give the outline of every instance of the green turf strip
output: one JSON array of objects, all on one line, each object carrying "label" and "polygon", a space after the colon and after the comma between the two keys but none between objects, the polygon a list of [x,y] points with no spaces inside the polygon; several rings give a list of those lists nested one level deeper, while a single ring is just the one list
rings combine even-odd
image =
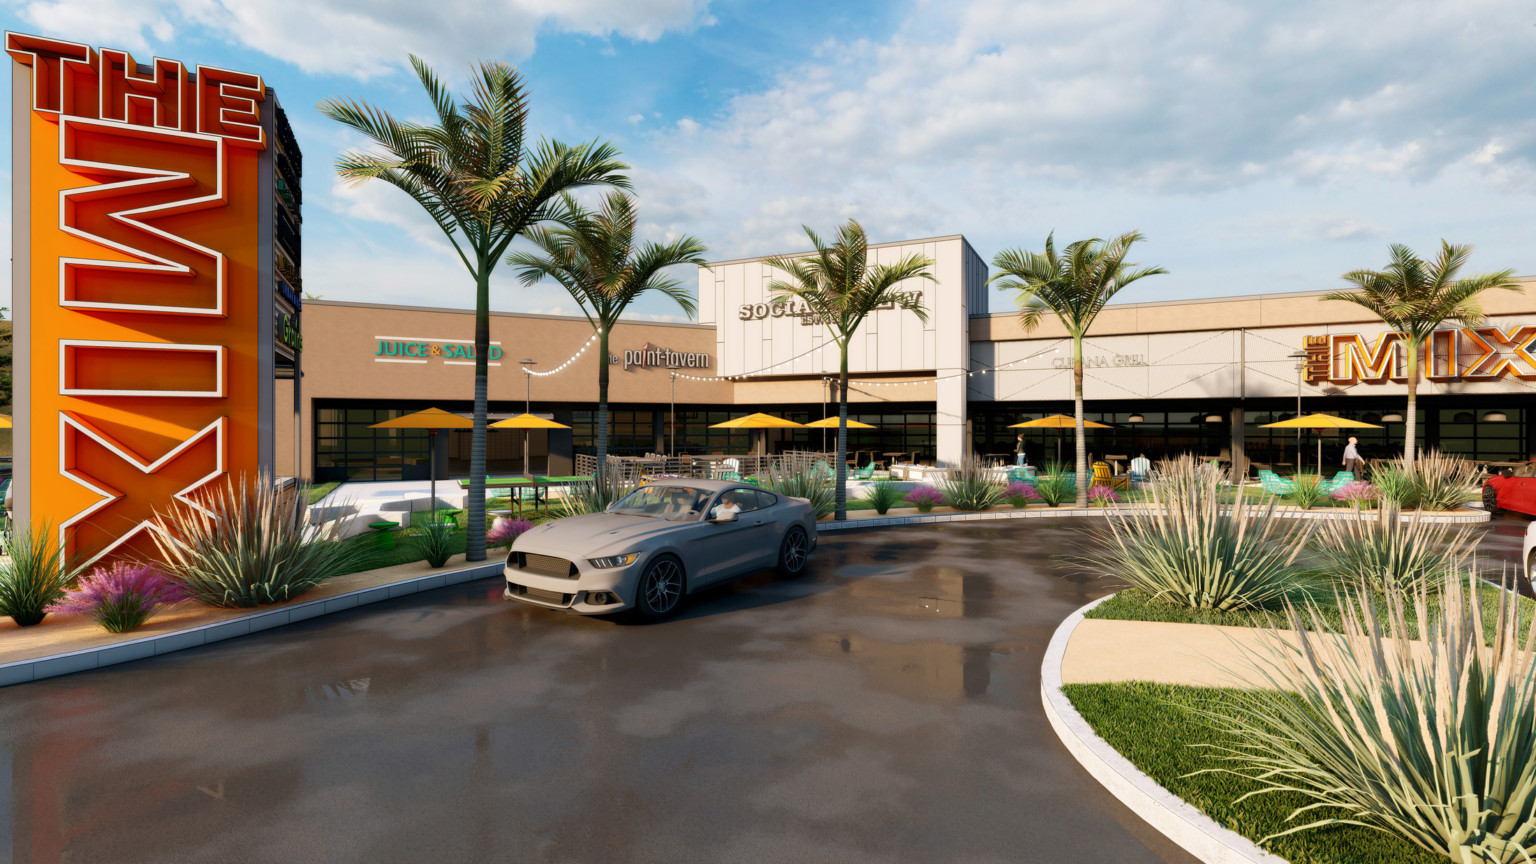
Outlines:
[{"label": "green turf strip", "polygon": [[[1222,764],[1213,752],[1198,745],[1231,743],[1203,719],[1232,699],[1235,691],[1135,682],[1066,685],[1062,691],[1098,735],[1156,782],[1226,827],[1253,840],[1317,819],[1344,816],[1343,811],[1311,811],[1288,823],[1287,816],[1309,801],[1297,793],[1262,795],[1234,804],[1241,795],[1258,788],[1257,783],[1228,774],[1185,775]],[[1448,860],[1383,832],[1355,826],[1334,826],[1301,832],[1271,841],[1265,848],[1295,864],[1437,864]]]}]

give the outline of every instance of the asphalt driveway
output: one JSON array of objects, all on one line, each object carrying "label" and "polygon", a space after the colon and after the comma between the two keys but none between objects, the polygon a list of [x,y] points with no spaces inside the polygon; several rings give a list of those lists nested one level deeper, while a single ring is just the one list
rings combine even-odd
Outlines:
[{"label": "asphalt driveway", "polygon": [[1076,525],[1039,521],[864,531],[824,537],[807,575],[789,581],[761,575],[695,599],[682,618],[655,626],[622,625],[507,604],[494,579],[418,595],[163,658],[0,690],[0,846],[17,862],[735,862],[1190,862],[1100,789],[1059,745],[1039,706],[1039,665],[1051,632],[1070,611],[1109,590],[1051,561],[1081,548]]}]

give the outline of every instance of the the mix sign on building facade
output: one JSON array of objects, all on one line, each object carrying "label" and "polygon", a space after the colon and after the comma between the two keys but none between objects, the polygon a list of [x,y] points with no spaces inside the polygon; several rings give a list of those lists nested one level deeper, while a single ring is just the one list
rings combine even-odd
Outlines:
[{"label": "the mix sign on building facade", "polygon": [[272,96],[259,75],[160,59],[142,65],[124,52],[10,32],[6,39],[18,92],[31,95],[13,104],[13,286],[15,311],[16,515],[19,525],[50,526],[71,558],[85,562],[105,555],[154,554],[148,520],[179,502],[197,507],[199,492],[231,475],[254,475],[273,466],[273,378],[295,368],[299,336],[298,309],[274,291],[279,268],[298,273],[297,227],[298,149]]}]

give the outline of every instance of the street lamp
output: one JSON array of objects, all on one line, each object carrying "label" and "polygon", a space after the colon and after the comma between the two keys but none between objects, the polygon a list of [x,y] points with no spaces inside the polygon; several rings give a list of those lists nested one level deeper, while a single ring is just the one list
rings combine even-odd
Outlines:
[{"label": "street lamp", "polygon": [[[530,358],[518,361],[525,375],[525,414],[531,414],[531,373],[529,367],[536,364],[536,360]],[[524,472],[526,476],[531,476],[529,440],[531,436],[528,431],[524,429],[524,461]]]},{"label": "street lamp", "polygon": [[[1299,419],[1302,415],[1302,373],[1304,369],[1304,361],[1309,355],[1305,352],[1294,352],[1287,356],[1297,361],[1295,366],[1297,389],[1297,408],[1296,415]],[[1297,475],[1301,473],[1302,459],[1301,455],[1302,439],[1302,429],[1297,427]]]},{"label": "street lamp", "polygon": [[675,383],[678,376],[675,371],[669,373],[671,381],[670,382],[671,388],[669,413],[670,417],[670,431],[669,454],[675,458]]}]

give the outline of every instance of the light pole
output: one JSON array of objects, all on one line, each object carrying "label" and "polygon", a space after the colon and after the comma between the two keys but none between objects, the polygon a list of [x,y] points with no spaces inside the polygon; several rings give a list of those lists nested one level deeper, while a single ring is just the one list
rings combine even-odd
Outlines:
[{"label": "light pole", "polygon": [[[529,367],[536,364],[536,360],[530,358],[518,361],[525,375],[525,414],[531,414],[531,373]],[[530,452],[529,442],[530,434],[526,428],[524,434],[524,466],[525,476],[531,477]]]},{"label": "light pole", "polygon": [[675,456],[675,384],[678,375],[675,371],[669,373],[670,377],[670,386],[669,423],[670,427],[669,434],[669,456]]},{"label": "light pole", "polygon": [[[1297,361],[1295,366],[1297,387],[1297,411],[1295,416],[1299,419],[1302,415],[1302,373],[1304,369],[1304,361],[1309,355],[1304,352],[1295,352],[1287,356]],[[1297,427],[1297,474],[1301,475],[1302,465],[1301,449],[1302,445],[1302,429]],[[1321,472],[1321,465],[1318,470]]]}]

